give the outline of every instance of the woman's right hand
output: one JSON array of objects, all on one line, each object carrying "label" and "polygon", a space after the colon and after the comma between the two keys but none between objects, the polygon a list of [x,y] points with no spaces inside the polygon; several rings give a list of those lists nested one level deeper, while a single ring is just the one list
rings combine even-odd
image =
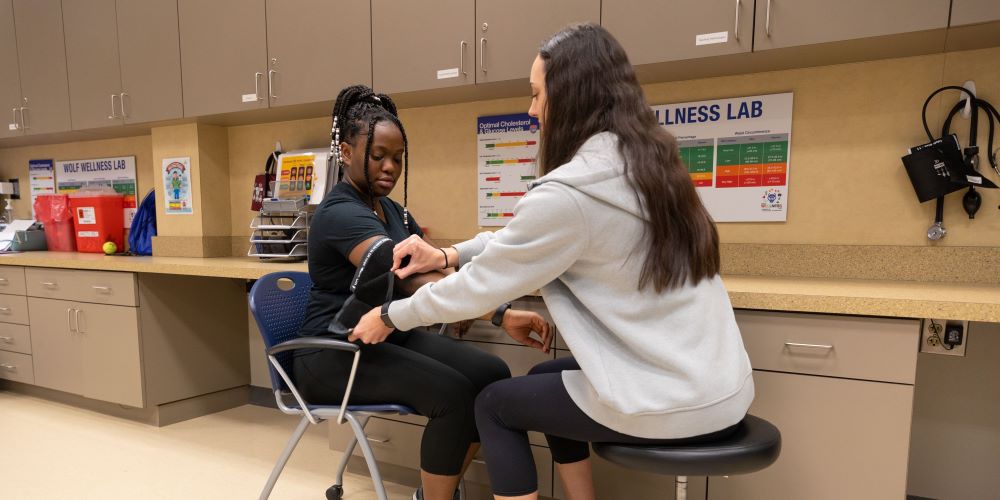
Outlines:
[{"label": "woman's right hand", "polygon": [[[423,273],[443,269],[445,265],[445,257],[442,250],[431,245],[417,235],[412,235],[403,241],[395,245],[393,252],[393,270],[399,279],[404,279],[414,274]],[[405,257],[410,257],[408,264],[401,268],[402,261]]]}]

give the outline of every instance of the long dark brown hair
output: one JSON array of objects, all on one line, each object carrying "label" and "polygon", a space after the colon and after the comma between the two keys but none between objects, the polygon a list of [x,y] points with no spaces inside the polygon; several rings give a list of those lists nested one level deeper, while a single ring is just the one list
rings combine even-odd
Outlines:
[{"label": "long dark brown hair", "polygon": [[638,285],[641,290],[651,283],[657,292],[681,286],[690,280],[694,284],[718,274],[720,266],[717,231],[695,190],[687,169],[681,161],[676,139],[659,125],[646,100],[624,49],[608,31],[596,24],[580,24],[570,26],[555,34],[542,45],[539,54],[544,63],[546,100],[538,161],[544,175],[570,161],[584,142],[599,132],[611,132],[617,136],[619,150],[625,161],[625,173],[645,214],[645,257]]}]

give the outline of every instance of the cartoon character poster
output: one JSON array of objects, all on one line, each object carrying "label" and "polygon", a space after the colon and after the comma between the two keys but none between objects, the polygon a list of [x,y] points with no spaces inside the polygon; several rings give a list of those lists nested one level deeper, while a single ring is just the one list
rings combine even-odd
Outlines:
[{"label": "cartoon character poster", "polygon": [[164,186],[165,214],[169,215],[188,214],[193,214],[193,205],[191,187],[190,162],[189,156],[179,158],[166,158],[162,160],[162,169]]}]

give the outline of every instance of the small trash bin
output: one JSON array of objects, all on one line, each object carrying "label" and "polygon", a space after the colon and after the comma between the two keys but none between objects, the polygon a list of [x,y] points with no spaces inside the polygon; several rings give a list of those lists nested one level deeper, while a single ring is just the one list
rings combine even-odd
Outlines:
[{"label": "small trash bin", "polygon": [[64,194],[57,194],[53,195],[39,195],[34,202],[35,215],[37,220],[43,224],[46,244],[49,251],[64,251],[71,252],[76,250],[73,220],[73,214],[70,208],[69,196]]},{"label": "small trash bin", "polygon": [[110,189],[104,190],[94,190],[82,189],[69,195],[70,203],[74,216],[77,252],[103,253],[103,246],[106,241],[114,242],[118,249],[124,249],[124,197]]}]

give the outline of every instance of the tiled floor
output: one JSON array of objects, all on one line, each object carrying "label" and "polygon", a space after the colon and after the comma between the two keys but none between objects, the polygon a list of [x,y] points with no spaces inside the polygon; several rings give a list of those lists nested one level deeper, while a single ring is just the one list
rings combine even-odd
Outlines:
[{"label": "tiled floor", "polygon": [[[6,500],[67,499],[133,500],[186,499],[256,499],[297,420],[274,410],[250,405],[160,428],[132,422],[40,399],[7,392],[0,392],[0,497]],[[339,456],[327,446],[325,426],[312,426],[300,443],[271,495],[272,499],[323,499],[325,489],[331,484]],[[370,479],[364,476],[348,475],[345,479],[345,500],[376,499]],[[413,488],[386,483],[392,500],[409,500]]]}]

